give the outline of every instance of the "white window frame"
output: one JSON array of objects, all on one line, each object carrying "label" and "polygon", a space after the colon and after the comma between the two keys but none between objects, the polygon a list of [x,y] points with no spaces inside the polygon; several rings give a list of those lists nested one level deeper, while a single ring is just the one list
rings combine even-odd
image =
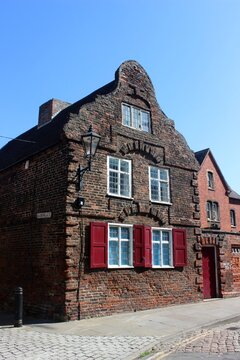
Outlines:
[{"label": "white window frame", "polygon": [[[108,156],[107,159],[107,191],[108,195],[114,196],[117,197],[127,198],[131,199],[132,197],[132,164],[131,160],[123,159],[112,156]],[[125,161],[129,163],[129,173],[124,172],[120,170],[116,170],[110,169],[109,164],[110,158],[117,159],[119,162],[120,164],[120,161]],[[128,174],[129,176],[129,196],[123,195],[120,194],[120,175],[121,173]],[[110,190],[110,171],[112,171],[118,173],[118,193],[111,193]]]},{"label": "white window frame", "polygon": [[[133,268],[133,225],[131,224],[125,224],[113,223],[109,223],[108,226],[108,268],[116,269],[123,268]],[[130,259],[130,264],[128,265],[119,265],[121,264],[115,265],[110,265],[109,262],[109,253],[110,235],[110,227],[114,227],[121,228],[125,227],[130,229],[129,252],[130,256],[129,261]],[[125,241],[118,238],[119,239],[114,241],[118,241],[119,259],[120,262],[121,256],[121,242],[123,241]]]},{"label": "white window frame", "polygon": [[[208,189],[213,190],[215,189],[214,182],[214,175],[212,171],[211,170],[207,170],[207,179]],[[212,185],[210,180],[209,178],[209,174],[213,175],[212,176],[212,180],[211,178],[212,181]]]},{"label": "white window frame", "polygon": [[[150,111],[144,110],[140,108],[126,103],[122,103],[122,124],[125,126],[142,131],[149,133],[151,133],[151,120]],[[123,111],[124,106],[129,107],[130,109],[130,125],[124,124],[124,109]],[[144,130],[142,126],[142,115],[143,113],[147,114],[149,119],[149,124],[148,131]],[[133,126],[134,114],[133,115],[134,110],[135,110],[139,111],[140,119],[140,126],[138,127]]]},{"label": "white window frame", "polygon": [[[218,202],[214,201],[208,200],[206,204],[207,220],[213,222],[220,222],[220,213],[219,206]],[[214,217],[214,212],[217,215],[215,219]]]},{"label": "white window frame", "polygon": [[[172,229],[168,228],[151,227],[152,235],[152,268],[174,268],[173,263],[173,242]],[[153,231],[155,230],[160,231],[160,242],[161,252],[160,250],[161,256],[160,261],[160,265],[154,265],[153,262],[154,254],[153,250],[153,246],[155,242],[153,239]],[[162,240],[162,232],[165,231],[169,233],[169,242],[170,256],[169,254],[170,261],[170,265],[163,265],[163,248],[164,240]]]},{"label": "white window frame", "polygon": [[[159,168],[155,166],[149,166],[149,193],[150,201],[154,203],[158,203],[171,205],[170,192],[170,184],[169,169],[163,168]],[[152,199],[151,186],[151,180],[158,180],[158,190],[159,200]],[[160,183],[167,183],[168,185],[168,201],[163,201],[160,199],[161,195],[160,187]],[[156,168],[158,171],[158,179],[154,178],[151,178],[151,168]],[[167,180],[161,180],[160,177],[160,170],[163,170],[167,172]]]}]

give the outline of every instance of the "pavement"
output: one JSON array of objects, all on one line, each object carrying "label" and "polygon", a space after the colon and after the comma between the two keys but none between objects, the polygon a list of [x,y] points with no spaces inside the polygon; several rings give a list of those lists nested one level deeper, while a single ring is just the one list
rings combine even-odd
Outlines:
[{"label": "pavement", "polygon": [[105,317],[60,323],[51,323],[43,320],[38,321],[31,319],[25,319],[23,328],[13,328],[11,317],[0,315],[0,359],[56,359],[60,360],[71,359],[113,360],[118,359],[132,360],[137,358],[160,359],[164,357],[170,359],[201,359],[208,354],[208,358],[228,353],[226,359],[237,355],[240,360],[240,297],[226,299],[217,299],[191,304],[178,305],[150,310],[120,314]]}]

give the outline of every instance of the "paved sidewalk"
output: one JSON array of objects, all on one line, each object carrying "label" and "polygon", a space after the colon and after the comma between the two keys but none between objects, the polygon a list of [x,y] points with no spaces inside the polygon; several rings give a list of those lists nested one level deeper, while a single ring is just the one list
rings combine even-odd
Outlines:
[{"label": "paved sidewalk", "polygon": [[240,297],[228,299],[218,299],[191,304],[178,305],[150,310],[120,314],[105,317],[75,321],[64,323],[50,323],[26,325],[24,329],[29,330],[43,331],[64,334],[68,334],[92,336],[151,336],[164,337],[176,335],[185,332],[198,329],[204,326],[208,326],[213,323],[240,316]]},{"label": "paved sidewalk", "polygon": [[228,322],[240,320],[240,297],[230,299],[220,299],[192,304],[180,305],[133,313],[121,314],[106,317],[63,323],[31,322],[20,328],[12,328],[7,317],[0,317],[0,359],[54,359],[58,360],[73,359],[110,360],[121,359],[132,360],[149,350],[153,348],[166,351],[168,342],[181,342],[186,334],[208,331],[217,324],[221,326]]}]

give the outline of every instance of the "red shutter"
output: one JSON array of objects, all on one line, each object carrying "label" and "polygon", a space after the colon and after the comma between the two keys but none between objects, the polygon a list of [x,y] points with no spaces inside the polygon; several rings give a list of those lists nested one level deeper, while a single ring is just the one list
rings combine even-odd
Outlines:
[{"label": "red shutter", "polygon": [[134,266],[137,267],[143,267],[143,256],[144,258],[143,251],[143,225],[134,225],[134,235],[133,233],[134,239]]},{"label": "red shutter", "polygon": [[108,235],[108,224],[104,223],[92,222],[90,225],[90,267],[93,268],[106,268],[107,266],[107,259],[108,241],[107,243]]},{"label": "red shutter", "polygon": [[144,226],[144,267],[147,268],[152,267],[152,240],[151,231],[151,227]]},{"label": "red shutter", "polygon": [[173,229],[173,239],[174,259],[174,266],[177,267],[182,267],[187,265],[187,249],[186,234],[186,230],[184,229]]},{"label": "red shutter", "polygon": [[152,250],[151,231],[151,227],[146,227],[142,225],[134,225],[134,266],[137,267],[152,267]]}]

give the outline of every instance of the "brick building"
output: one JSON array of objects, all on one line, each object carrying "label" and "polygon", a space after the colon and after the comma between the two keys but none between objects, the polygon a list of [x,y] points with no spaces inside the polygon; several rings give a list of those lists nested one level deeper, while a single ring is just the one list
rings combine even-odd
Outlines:
[{"label": "brick building", "polygon": [[240,295],[240,196],[230,188],[225,179],[210,149],[206,149],[195,153],[200,166],[198,177],[200,202],[200,212],[202,232],[201,242],[203,282],[203,297],[208,298],[220,296],[224,297]]},{"label": "brick building", "polygon": [[[127,61],[120,66],[113,81],[74,104],[51,100],[40,107],[38,125],[18,137],[29,142],[11,141],[0,150],[0,205],[1,209],[0,226],[0,305],[7,310],[12,306],[12,291],[17,285],[24,288],[24,311],[34,314],[67,320],[98,316],[125,311],[133,311],[173,304],[198,301],[202,299],[201,255],[199,251],[200,233],[197,173],[199,165],[183,137],[176,131],[173,120],[168,119],[157,103],[151,80],[141,66],[136,61]],[[82,142],[82,135],[88,131],[90,124],[101,139],[90,171],[86,172],[79,192],[79,167],[87,165]],[[79,198],[84,198],[84,206],[79,206]]]}]

